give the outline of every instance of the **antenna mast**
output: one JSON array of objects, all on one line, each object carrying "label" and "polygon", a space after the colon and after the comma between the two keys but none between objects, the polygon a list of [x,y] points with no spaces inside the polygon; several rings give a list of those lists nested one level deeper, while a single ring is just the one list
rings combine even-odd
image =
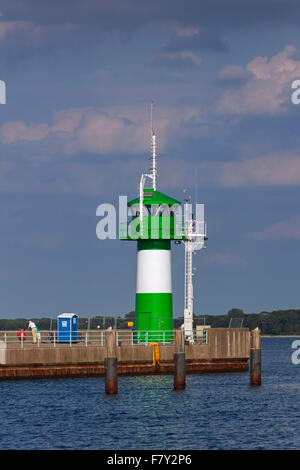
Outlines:
[{"label": "antenna mast", "polygon": [[153,184],[153,190],[156,191],[157,164],[156,155],[156,137],[153,128],[153,100],[151,106],[151,132],[152,162],[152,173],[147,174],[143,173],[140,178],[139,191],[140,196],[139,201],[139,206],[140,229],[140,233],[143,234],[143,198],[144,188],[145,182],[147,177],[152,179]]},{"label": "antenna mast", "polygon": [[153,124],[153,102],[152,100],[151,107],[151,137],[152,157],[152,172],[153,188],[155,192],[156,190],[156,185],[157,169],[156,140],[155,131],[154,133]]}]

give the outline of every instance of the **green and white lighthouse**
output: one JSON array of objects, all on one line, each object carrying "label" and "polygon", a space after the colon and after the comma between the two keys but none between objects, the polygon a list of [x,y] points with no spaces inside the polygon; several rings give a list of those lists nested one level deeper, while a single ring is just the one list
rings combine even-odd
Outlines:
[{"label": "green and white lighthouse", "polygon": [[[171,240],[186,240],[186,235],[181,218],[175,217],[181,214],[181,202],[157,191],[156,182],[157,173],[156,160],[156,147],[155,134],[151,128],[152,140],[152,163],[151,174],[141,174],[139,189],[139,197],[128,202],[129,212],[132,218],[125,226],[121,227],[120,239],[137,241],[137,268],[135,314],[135,335],[137,342],[151,341],[156,342],[165,342],[173,340],[172,272],[171,265]],[[144,187],[147,176],[151,181],[151,188]]]}]

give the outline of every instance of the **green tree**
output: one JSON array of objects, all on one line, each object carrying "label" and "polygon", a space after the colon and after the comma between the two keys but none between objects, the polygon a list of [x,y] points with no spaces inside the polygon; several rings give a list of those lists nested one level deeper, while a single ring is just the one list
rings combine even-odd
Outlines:
[{"label": "green tree", "polygon": [[227,315],[234,318],[239,318],[244,316],[245,315],[243,310],[239,308],[233,308],[228,311]]}]

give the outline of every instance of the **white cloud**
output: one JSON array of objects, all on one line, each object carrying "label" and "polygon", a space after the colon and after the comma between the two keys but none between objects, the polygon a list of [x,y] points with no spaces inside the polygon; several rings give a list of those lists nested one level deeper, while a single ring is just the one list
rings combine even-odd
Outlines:
[{"label": "white cloud", "polygon": [[29,30],[30,26],[32,26],[31,23],[26,22],[22,21],[0,21],[0,39],[4,39],[7,35],[12,34],[18,32],[25,32]]},{"label": "white cloud", "polygon": [[185,51],[181,51],[174,53],[165,53],[164,56],[169,59],[171,60],[175,60],[180,59],[180,60],[190,62],[196,65],[200,65],[202,63],[202,59],[196,54],[194,52],[187,50],[183,50]]},{"label": "white cloud", "polygon": [[[52,123],[25,124],[24,122],[9,122],[0,127],[0,138],[4,144],[11,145],[17,142],[28,141],[28,148],[23,146],[22,158],[33,159],[41,164],[50,160],[45,157],[52,154],[51,160],[58,154],[57,161],[64,155],[72,156],[83,152],[97,155],[136,156],[150,153],[150,117],[143,107],[105,109],[77,108],[58,111],[54,115]],[[226,161],[197,160],[184,157],[165,156],[159,160],[160,179],[167,188],[184,186],[186,181],[193,181],[195,170],[198,170],[199,185],[221,187],[286,186],[300,186],[300,154],[293,152],[276,152],[268,154]],[[157,138],[158,146],[158,155],[174,149],[174,143],[181,139],[186,139],[190,131],[186,124],[190,121],[202,120],[197,108],[186,107],[179,113],[177,109],[165,107],[155,111],[155,128],[159,130]],[[106,169],[112,175],[116,162],[114,158]],[[12,171],[7,161],[2,171]],[[63,181],[63,188],[67,183]],[[88,171],[89,176],[93,173]]]},{"label": "white cloud", "polygon": [[251,238],[262,241],[267,240],[272,240],[276,241],[285,240],[300,240],[300,215],[298,215],[286,220],[277,222],[273,224],[261,231],[255,232],[249,235]]},{"label": "white cloud", "polygon": [[189,64],[193,65],[198,66],[202,64],[202,60],[197,54],[190,50],[182,50],[184,51],[170,52],[161,52],[153,55],[151,62],[153,64],[162,64],[162,65],[174,63],[175,64]]},{"label": "white cloud", "polygon": [[267,155],[245,158],[235,161],[201,161],[200,163],[196,161],[187,160],[183,158],[169,159],[164,159],[160,161],[160,174],[164,181],[164,184],[170,187],[179,187],[183,185],[184,181],[194,181],[194,175],[197,168],[199,186],[204,187],[220,187],[227,188],[250,187],[257,187],[261,186],[278,187],[300,186],[300,154],[286,153],[275,153]]},{"label": "white cloud", "polygon": [[32,141],[38,141],[45,138],[49,132],[49,127],[46,123],[36,124],[31,124],[27,125],[21,121],[17,121],[13,122],[9,122],[2,125],[0,133],[2,142],[6,144],[9,144],[19,140]]},{"label": "white cloud", "polygon": [[204,255],[202,259],[202,263],[207,266],[221,268],[228,270],[229,269],[241,269],[247,267],[247,261],[245,257],[235,253],[227,252],[215,252],[205,251]]},{"label": "white cloud", "polygon": [[[18,34],[22,34],[24,37],[34,39],[38,42],[44,33],[46,34],[52,30],[53,30],[52,26],[46,26],[34,23],[30,21],[22,21],[18,20],[14,21],[10,21],[0,20],[0,39],[5,39],[11,36]],[[66,29],[68,26],[66,24]]]},{"label": "white cloud", "polygon": [[268,61],[268,57],[257,57],[247,64],[244,68],[239,66],[230,66],[220,71],[221,76],[228,75],[241,77],[241,75],[249,76],[248,81],[238,89],[230,90],[226,90],[222,95],[216,107],[216,112],[222,114],[237,114],[237,115],[266,113],[271,114],[286,113],[286,105],[290,103],[291,84],[293,80],[300,77],[300,61],[290,59],[296,52],[295,46],[290,45],[285,47],[283,51],[275,55]]},{"label": "white cloud", "polygon": [[53,124],[50,129],[51,132],[56,132],[64,134],[65,133],[69,135],[74,133],[76,128],[78,128],[82,119],[86,109],[82,108],[73,108],[71,109],[67,109],[58,111],[54,113]]},{"label": "white cloud", "polygon": [[190,37],[195,35],[199,33],[200,31],[200,29],[196,27],[190,26],[185,27],[181,26],[178,24],[177,23],[174,27],[177,36],[182,37]]},{"label": "white cloud", "polygon": [[235,79],[235,78],[239,79],[243,79],[250,78],[251,74],[248,70],[241,66],[237,65],[229,65],[231,66],[227,66],[220,70],[219,74],[219,78],[231,79]]},{"label": "white cloud", "polygon": [[219,174],[218,178],[222,186],[230,187],[253,186],[296,186],[300,185],[300,155],[288,153],[275,153],[265,156],[249,158],[245,158],[240,161],[228,162],[222,163],[218,165]]},{"label": "white cloud", "polygon": [[[52,124],[42,123],[34,123],[26,124],[22,121],[10,122],[3,124],[0,129],[0,138],[3,144],[12,144],[19,141],[35,142],[42,141],[47,137],[53,138],[61,142],[63,153],[70,154],[82,151],[103,155],[116,154],[141,154],[150,152],[150,113],[143,107],[114,107],[105,109],[85,108],[78,108],[62,110],[55,113]],[[163,151],[173,140],[173,136],[183,124],[199,115],[197,108],[189,107],[179,110],[169,107],[159,107],[155,112],[155,128],[159,130],[157,138],[159,151]]]},{"label": "white cloud", "polygon": [[85,114],[82,124],[78,129],[73,139],[68,142],[66,148],[68,152],[72,153],[82,150],[91,153],[109,154],[114,153],[144,153],[147,149],[147,134],[149,134],[149,123],[143,122],[135,122],[129,121],[118,116],[112,116],[97,112],[92,111]]}]

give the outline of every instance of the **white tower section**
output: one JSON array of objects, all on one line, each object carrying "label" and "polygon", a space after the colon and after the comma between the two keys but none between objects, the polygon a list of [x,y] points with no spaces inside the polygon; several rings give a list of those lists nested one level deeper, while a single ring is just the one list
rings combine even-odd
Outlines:
[{"label": "white tower section", "polygon": [[187,234],[188,240],[184,242],[185,246],[185,286],[184,290],[185,294],[184,299],[184,329],[186,338],[192,340],[193,336],[193,307],[194,303],[193,286],[193,255],[199,250],[206,248],[205,241],[207,239],[206,232],[206,224],[204,220],[204,204],[196,204],[196,219],[189,213],[190,205],[186,203],[185,206],[185,218],[187,226]]}]

